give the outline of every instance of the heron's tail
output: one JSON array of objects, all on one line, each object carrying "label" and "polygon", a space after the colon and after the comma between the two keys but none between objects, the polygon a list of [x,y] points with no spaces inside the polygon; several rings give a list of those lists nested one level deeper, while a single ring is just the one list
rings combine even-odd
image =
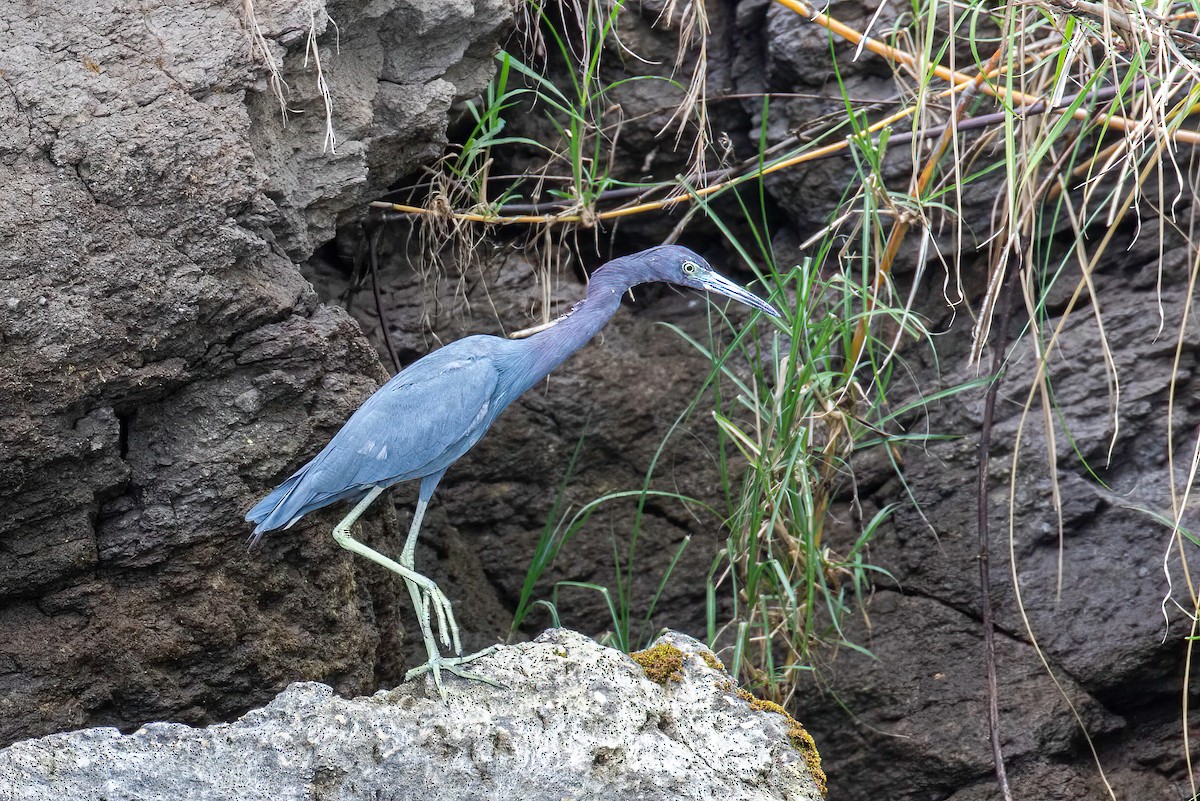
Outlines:
[{"label": "heron's tail", "polygon": [[298,508],[304,505],[293,493],[304,477],[306,470],[302,469],[286,480],[246,513],[246,520],[257,524],[251,539],[252,546],[268,531],[288,526],[304,512]]}]

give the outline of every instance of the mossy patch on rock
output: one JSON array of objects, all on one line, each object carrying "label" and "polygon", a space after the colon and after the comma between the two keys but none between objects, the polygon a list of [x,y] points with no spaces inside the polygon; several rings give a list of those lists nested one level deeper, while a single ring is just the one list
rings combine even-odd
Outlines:
[{"label": "mossy patch on rock", "polygon": [[702,650],[697,652],[709,667],[720,672],[727,672],[726,666],[717,656],[710,651],[706,650]]},{"label": "mossy patch on rock", "polygon": [[821,766],[820,756],[814,740],[804,727],[779,704],[756,697],[744,689],[739,688],[735,691],[739,697],[747,702],[755,710],[777,713],[784,716],[788,726],[788,735],[792,745],[803,757],[823,796],[827,794],[827,778]]},{"label": "mossy patch on rock", "polygon": [[659,684],[664,685],[669,681],[679,682],[683,676],[682,668],[685,655],[681,650],[667,643],[660,643],[648,649],[631,653],[633,660],[639,664],[649,679]]}]

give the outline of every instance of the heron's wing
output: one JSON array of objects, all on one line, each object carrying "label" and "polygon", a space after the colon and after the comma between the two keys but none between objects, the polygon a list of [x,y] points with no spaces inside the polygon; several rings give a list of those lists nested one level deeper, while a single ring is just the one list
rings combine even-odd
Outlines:
[{"label": "heron's wing", "polygon": [[320,455],[321,462],[313,467],[328,484],[327,491],[349,486],[371,486],[429,475],[444,469],[478,441],[493,417],[493,399],[498,381],[498,369],[486,354],[448,346],[417,362],[391,379],[360,407]]},{"label": "heron's wing", "polygon": [[304,514],[343,499],[361,496],[368,488],[432,474],[445,469],[478,441],[494,418],[499,371],[485,343],[474,337],[455,342],[418,360],[379,388],[351,417],[323,450],[248,514],[248,518],[259,523],[258,532],[290,524]]}]

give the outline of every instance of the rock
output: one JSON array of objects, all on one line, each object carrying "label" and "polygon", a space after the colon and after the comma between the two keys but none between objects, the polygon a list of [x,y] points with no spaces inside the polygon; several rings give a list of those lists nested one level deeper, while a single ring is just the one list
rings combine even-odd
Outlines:
[{"label": "rock", "polygon": [[174,798],[205,799],[456,799],[520,798],[529,801],[593,798],[615,801],[654,798],[818,801],[822,795],[802,753],[793,748],[786,717],[757,709],[732,691],[731,679],[702,645],[681,635],[669,634],[658,645],[682,655],[677,673],[656,682],[631,658],[568,630],[549,630],[534,642],[505,647],[473,664],[472,669],[504,686],[450,679],[450,701],[440,702],[429,679],[356,700],[337,697],[327,685],[295,683],[264,708],[252,711],[236,722],[201,729],[155,722],[126,737],[107,727],[19,742],[0,753],[0,800],[31,801],[103,797],[113,801]]},{"label": "rock", "polygon": [[[322,304],[295,269],[373,194],[441,150],[449,104],[482,88],[508,8],[499,2],[255,0],[270,52],[283,67],[295,113],[284,127],[236,3],[197,0],[139,5],[0,1],[0,487],[0,742],[99,723],[130,729],[155,718],[202,724],[237,716],[299,678],[318,679],[352,695],[402,674],[396,585],[335,547],[327,535],[335,509],[245,552],[242,513],[258,495],[314,453],[386,374],[345,311]],[[1033,626],[1071,701],[1081,709],[1119,798],[1160,798],[1185,784],[1179,713],[1187,629],[1173,603],[1164,622],[1166,532],[1156,521],[1171,500],[1164,421],[1170,379],[1177,379],[1176,471],[1188,463],[1197,395],[1195,314],[1176,368],[1172,338],[1159,332],[1160,274],[1167,332],[1178,328],[1192,257],[1177,240],[1160,254],[1147,230],[1119,234],[1094,276],[1124,386],[1119,439],[1107,462],[1108,392],[1087,312],[1064,329],[1054,389],[1073,436],[1058,441],[1066,527],[1064,594],[1057,596],[1057,544],[1042,441],[1028,433],[1018,497],[1018,565]],[[904,481],[862,481],[862,504],[876,508],[916,496],[924,514],[904,506],[872,545],[871,559],[900,581],[878,579],[870,622],[847,627],[883,661],[845,650],[799,702],[836,771],[856,778],[838,787],[841,799],[995,798],[983,713],[973,486],[979,395],[944,400],[911,429],[968,434],[905,452]],[[604,491],[638,486],[661,435],[691,398],[699,360],[652,321],[676,298],[667,294],[651,315],[623,313],[594,345],[521,403],[447,479],[427,523],[419,564],[447,587],[480,645],[501,632],[574,444],[589,429],[586,451],[564,499],[570,509]],[[993,593],[998,624],[1002,727],[1011,776],[1022,797],[1098,798],[1105,792],[1074,721],[1032,655],[1012,594],[1000,516],[993,518]],[[822,91],[830,80],[826,34],[774,3],[714,5],[713,87],[742,93]],[[696,522],[673,505],[649,503],[638,581],[653,589],[686,533],[696,534],[650,625],[703,626],[703,586],[720,523]],[[462,274],[475,316],[456,306],[427,324],[412,308],[384,315],[408,358],[464,333],[518,327],[533,307],[528,272],[505,272],[513,291],[491,295]],[[775,177],[767,189],[793,243],[823,222],[849,164],[832,160]],[[620,100],[629,111],[658,111],[649,128],[622,133],[619,158],[672,175],[686,156],[654,137],[670,103],[634,81]],[[1015,359],[998,411],[993,464],[993,508],[1003,509],[1011,440],[1032,359]],[[612,542],[627,518],[614,511],[596,536],[563,555],[557,576],[611,584]],[[700,499],[721,497],[700,440],[680,438],[659,463],[676,487]],[[714,115],[741,159],[755,152],[761,104],[722,103]],[[324,108],[303,54],[309,25],[317,31],[334,100],[335,153],[323,153]],[[933,325],[948,382],[977,377],[962,356],[971,320],[959,307],[956,324]],[[799,96],[775,101],[771,143],[842,105]],[[872,56],[841,73],[854,96],[887,100],[895,90],[886,66]],[[572,623],[599,627],[608,614],[594,593],[563,610]],[[414,304],[419,284],[407,273],[382,280],[389,307]],[[669,653],[655,663],[667,697],[692,681]],[[984,257],[956,250],[968,296],[979,296]],[[371,515],[363,536],[393,550],[404,535]],[[832,12],[862,29],[875,8],[838,0]],[[675,48],[656,27],[637,45],[664,62]],[[968,220],[989,209],[997,193],[975,186],[966,199]],[[623,250],[674,221],[621,227]],[[914,354],[915,387],[936,386],[938,369]],[[916,307],[932,317],[946,309],[939,280]],[[94,740],[136,744],[165,730],[155,725],[133,738],[93,732]],[[1101,470],[1103,489],[1077,464],[1074,450]],[[1168,558],[1176,594],[1187,584],[1174,557]],[[317,763],[310,776],[318,789],[331,778]],[[1048,299],[1052,318],[1064,304],[1060,289]],[[574,285],[551,290],[564,300],[579,297]],[[500,323],[480,321],[494,301]]]},{"label": "rock", "polygon": [[[1060,493],[1064,527],[1061,592],[1058,585],[1059,539],[1048,471],[1049,445],[1038,405],[1024,425],[1012,534],[1023,609],[1014,596],[1007,516],[1014,441],[1037,362],[1028,338],[1012,348],[995,411],[990,467],[990,563],[1001,737],[1015,798],[1095,799],[1108,797],[1107,781],[1120,799],[1174,798],[1188,784],[1179,707],[1189,651],[1188,585],[1200,577],[1192,558],[1188,577],[1167,525],[1172,476],[1166,460],[1166,398],[1174,379],[1182,403],[1193,406],[1199,321],[1188,312],[1187,269],[1193,257],[1169,239],[1162,254],[1153,238],[1122,232],[1110,245],[1120,258],[1102,265],[1094,275],[1107,338],[1121,379],[1121,405],[1115,410],[1118,436],[1108,460],[1114,417],[1092,309],[1082,308],[1062,327],[1052,362]],[[980,621],[976,477],[983,391],[946,398],[923,409],[920,427],[966,435],[905,452],[902,477],[920,508],[904,503],[871,544],[871,561],[896,579],[879,579],[865,619],[846,621],[849,638],[871,649],[874,659],[845,648],[821,678],[803,688],[802,717],[818,738],[831,773],[859,777],[841,796],[851,801],[1000,798],[993,773],[986,715],[987,684]],[[927,396],[937,387],[964,383],[979,375],[965,360],[972,320],[945,312],[931,327],[939,331],[940,384],[931,365],[911,363]],[[859,491],[878,508],[905,496],[889,462],[877,487],[865,473]],[[1196,429],[1176,416],[1176,454],[1191,453]],[[1026,617],[1058,685],[1053,685],[1026,632]],[[1091,737],[1106,776],[1102,779],[1080,729]],[[1048,332],[1060,324],[1061,304],[1041,323]],[[1176,364],[1175,339],[1185,318],[1183,357]],[[828,543],[836,552],[854,541],[844,534]],[[1160,307],[1168,334],[1158,335]],[[1168,285],[1157,289],[1159,269]]]},{"label": "rock", "polygon": [[[71,3],[0,1],[0,436],[0,742],[83,725],[134,725],[163,716],[195,723],[218,721],[265,701],[296,678],[320,679],[352,693],[401,672],[392,584],[368,570],[362,577],[324,532],[272,538],[250,553],[242,515],[258,496],[312,453],[386,375],[358,327],[340,309],[322,307],[294,264],[330,237],[338,219],[362,214],[363,202],[442,148],[451,104],[482,89],[492,68],[491,52],[512,14],[505,0],[365,0],[253,3],[272,59],[281,64],[294,114],[284,126],[239,2],[193,0],[137,6],[88,0]],[[332,99],[337,152],[322,151],[325,111],[304,53],[310,25],[315,30]]]}]

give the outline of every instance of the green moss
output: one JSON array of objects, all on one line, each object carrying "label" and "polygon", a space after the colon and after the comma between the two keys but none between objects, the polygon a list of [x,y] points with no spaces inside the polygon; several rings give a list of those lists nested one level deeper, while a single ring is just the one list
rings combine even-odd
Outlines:
[{"label": "green moss", "polygon": [[[811,775],[817,784],[822,796],[827,794],[826,776],[821,766],[821,760],[814,740],[801,724],[796,720],[779,704],[758,698],[742,688],[735,688],[731,680],[717,683],[718,690],[733,692],[757,711],[775,713],[783,716],[787,725],[790,744],[801,754]],[[668,643],[660,643],[648,649],[631,653],[631,657],[643,670],[648,678],[661,685],[682,680],[685,653]],[[726,672],[725,665],[709,651],[697,651],[698,655],[713,669]]]},{"label": "green moss", "polygon": [[717,671],[726,672],[726,667],[720,659],[711,652],[706,650],[699,651],[699,654],[709,667]]},{"label": "green moss", "polygon": [[677,648],[667,643],[661,643],[648,649],[629,654],[642,668],[648,678],[657,683],[664,685],[669,681],[680,681],[683,676],[682,668],[685,655]]},{"label": "green moss", "polygon": [[783,715],[788,726],[788,734],[791,744],[803,757],[811,775],[817,783],[822,796],[827,794],[827,778],[821,766],[821,760],[814,740],[801,724],[797,721],[781,706],[773,702],[757,698],[744,689],[738,688],[736,692],[739,697],[747,702],[755,710],[775,713]]}]

